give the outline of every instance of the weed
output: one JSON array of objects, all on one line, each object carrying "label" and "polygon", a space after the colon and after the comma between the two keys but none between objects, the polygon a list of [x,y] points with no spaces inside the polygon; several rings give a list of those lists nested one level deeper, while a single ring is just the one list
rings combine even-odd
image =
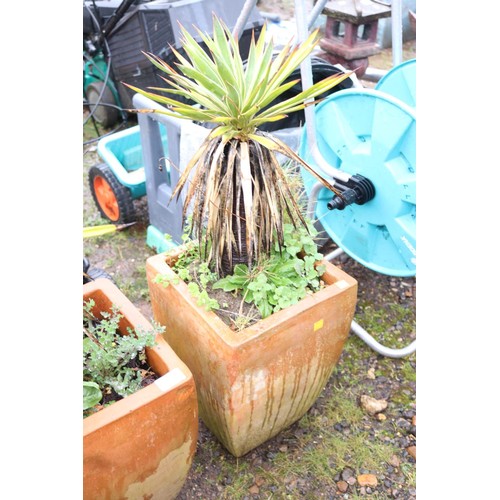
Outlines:
[{"label": "weed", "polygon": [[188,290],[192,296],[196,298],[198,306],[202,307],[209,311],[212,310],[216,310],[220,308],[219,304],[217,300],[210,297],[206,289],[202,288],[196,283],[192,281],[188,283]]},{"label": "weed", "polygon": [[[320,278],[324,271],[324,265],[317,265],[323,256],[317,251],[317,246],[314,240],[317,232],[311,224],[308,229],[301,226],[295,228],[290,224],[285,224],[284,243],[282,247],[276,245],[269,258],[262,258],[257,265],[250,269],[245,264],[237,264],[232,275],[217,280],[217,276],[200,257],[206,249],[197,247],[193,242],[186,244],[185,249],[173,266],[177,277],[155,276],[155,282],[167,287],[171,282],[185,281],[191,294],[197,298],[197,304],[209,310],[218,310],[221,306],[218,301],[209,295],[208,287],[226,292],[234,292],[240,296],[242,301],[255,306],[263,318],[298,302],[308,294],[319,290],[322,285]],[[241,316],[241,310],[232,319],[237,331],[259,317],[251,314]]]},{"label": "weed", "polygon": [[219,280],[213,285],[213,289],[221,289],[227,292],[235,291],[240,293],[245,302],[255,304],[263,318],[298,302],[310,292],[317,291],[320,287],[320,278],[324,270],[324,266],[315,264],[324,257],[319,254],[314,240],[315,232],[312,226],[309,231],[302,227],[295,228],[290,224],[285,224],[285,233],[283,249],[276,246],[270,257],[263,259],[252,269],[243,264],[236,265],[233,274]]}]

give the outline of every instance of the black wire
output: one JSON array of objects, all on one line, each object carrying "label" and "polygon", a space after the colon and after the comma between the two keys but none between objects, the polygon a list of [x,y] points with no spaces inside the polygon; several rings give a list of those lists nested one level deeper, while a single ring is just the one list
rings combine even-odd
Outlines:
[{"label": "black wire", "polygon": [[[83,142],[83,146],[85,146],[93,143],[98,141],[103,138],[113,134],[118,131],[122,128],[124,128],[127,123],[125,120],[124,122],[120,123],[116,128],[109,132],[96,138],[91,139],[87,141]],[[85,155],[88,151],[88,150],[84,152]]]},{"label": "black wire", "polygon": [[102,27],[102,19],[98,8],[96,4],[95,0],[92,0],[92,3],[96,13],[98,19],[97,21],[94,17],[94,21],[97,22],[96,28],[100,31],[101,31]]},{"label": "black wire", "polygon": [[[101,102],[98,105],[104,107],[109,107],[114,108],[120,111],[126,111],[125,109],[119,106],[114,104]],[[83,105],[88,107],[97,105],[94,102],[89,102],[88,100],[84,100]]]}]

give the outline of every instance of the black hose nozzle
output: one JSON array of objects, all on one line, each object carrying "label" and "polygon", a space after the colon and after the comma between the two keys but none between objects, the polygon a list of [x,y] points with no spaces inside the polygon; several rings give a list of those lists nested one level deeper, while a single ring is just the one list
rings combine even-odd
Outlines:
[{"label": "black hose nozzle", "polygon": [[337,186],[344,188],[338,195],[334,195],[331,201],[327,203],[327,209],[332,210],[337,209],[342,210],[347,206],[354,203],[361,205],[373,199],[375,195],[375,189],[373,183],[363,175],[355,174],[350,178],[346,184],[336,183]]}]

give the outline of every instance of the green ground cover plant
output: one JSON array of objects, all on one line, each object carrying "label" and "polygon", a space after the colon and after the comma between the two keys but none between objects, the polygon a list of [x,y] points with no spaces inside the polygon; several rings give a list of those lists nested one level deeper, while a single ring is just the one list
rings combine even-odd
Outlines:
[{"label": "green ground cover plant", "polygon": [[84,418],[105,406],[136,392],[147,383],[148,379],[156,378],[155,373],[148,367],[145,348],[156,345],[155,336],[163,331],[163,327],[154,324],[152,331],[134,330],[128,327],[126,335],[120,333],[119,324],[122,317],[117,306],[113,305],[110,312],[102,311],[99,320],[93,313],[95,303],[93,299],[83,302],[83,402]]}]

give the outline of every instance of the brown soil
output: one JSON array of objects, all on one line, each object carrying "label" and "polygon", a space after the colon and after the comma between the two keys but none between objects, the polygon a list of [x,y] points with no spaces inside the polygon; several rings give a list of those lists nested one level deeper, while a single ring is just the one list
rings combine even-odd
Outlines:
[{"label": "brown soil", "polygon": [[214,311],[224,323],[228,325],[232,330],[238,331],[249,326],[259,320],[261,316],[258,310],[254,305],[246,303],[239,294],[224,291],[220,289],[216,289],[210,288],[208,291],[209,295],[215,299],[221,305],[220,309]]}]

